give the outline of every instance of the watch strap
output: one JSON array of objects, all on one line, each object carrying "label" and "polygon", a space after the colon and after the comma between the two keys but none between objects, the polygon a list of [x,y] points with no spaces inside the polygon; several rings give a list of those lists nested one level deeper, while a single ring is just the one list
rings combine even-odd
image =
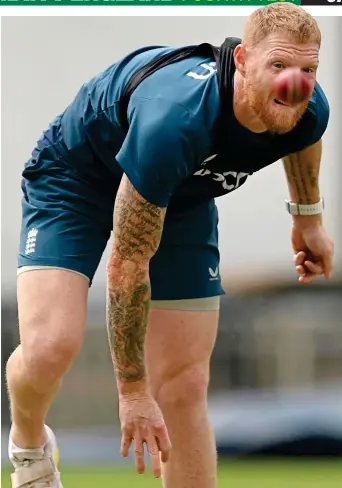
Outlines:
[{"label": "watch strap", "polygon": [[324,199],[320,198],[319,202],[312,204],[301,204],[287,200],[285,200],[286,208],[289,214],[294,215],[302,215],[307,216],[320,214],[323,212],[324,208]]}]

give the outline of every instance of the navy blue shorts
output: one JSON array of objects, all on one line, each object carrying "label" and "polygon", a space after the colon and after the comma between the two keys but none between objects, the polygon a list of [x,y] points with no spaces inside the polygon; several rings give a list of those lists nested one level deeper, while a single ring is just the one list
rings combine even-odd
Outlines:
[{"label": "navy blue shorts", "polygon": [[[109,170],[101,169],[90,176],[60,161],[51,161],[41,157],[37,162],[28,163],[23,173],[22,225],[18,266],[49,266],[65,268],[78,272],[88,277],[91,282],[111,234],[115,193],[119,182],[111,176]],[[223,294],[219,270],[218,229],[218,214],[214,199],[180,212],[168,210],[166,218],[160,247],[150,263],[150,275],[153,300],[174,300],[209,297]]]}]

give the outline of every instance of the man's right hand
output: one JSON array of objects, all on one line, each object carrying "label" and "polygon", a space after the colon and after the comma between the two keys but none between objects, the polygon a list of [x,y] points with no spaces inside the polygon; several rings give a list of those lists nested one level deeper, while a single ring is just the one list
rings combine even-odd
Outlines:
[{"label": "man's right hand", "polygon": [[166,426],[160,409],[153,397],[148,393],[143,393],[135,394],[132,393],[119,396],[119,414],[122,434],[121,453],[123,457],[127,457],[132,441],[134,445],[135,463],[138,474],[143,474],[145,470],[144,455],[144,444],[146,444],[151,461],[153,473],[156,478],[161,477],[161,462],[167,462],[170,455],[171,445]]}]

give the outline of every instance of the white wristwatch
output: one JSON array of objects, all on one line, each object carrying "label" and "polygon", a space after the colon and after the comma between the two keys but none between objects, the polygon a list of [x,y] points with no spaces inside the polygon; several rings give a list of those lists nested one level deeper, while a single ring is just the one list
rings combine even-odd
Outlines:
[{"label": "white wristwatch", "polygon": [[324,200],[322,197],[317,203],[313,204],[298,204],[298,203],[287,200],[285,200],[286,208],[289,214],[294,215],[303,215],[307,216],[320,214],[323,212],[324,208]]}]

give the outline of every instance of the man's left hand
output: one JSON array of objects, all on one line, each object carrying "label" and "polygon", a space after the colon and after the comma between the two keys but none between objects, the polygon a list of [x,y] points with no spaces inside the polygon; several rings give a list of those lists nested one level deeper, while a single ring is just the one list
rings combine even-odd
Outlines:
[{"label": "man's left hand", "polygon": [[296,266],[296,272],[300,275],[298,281],[305,284],[313,282],[319,275],[324,275],[325,279],[330,279],[332,275],[333,263],[334,245],[333,241],[321,224],[310,226],[303,226],[299,223],[294,223],[292,230],[292,243],[294,254],[294,262]]}]

